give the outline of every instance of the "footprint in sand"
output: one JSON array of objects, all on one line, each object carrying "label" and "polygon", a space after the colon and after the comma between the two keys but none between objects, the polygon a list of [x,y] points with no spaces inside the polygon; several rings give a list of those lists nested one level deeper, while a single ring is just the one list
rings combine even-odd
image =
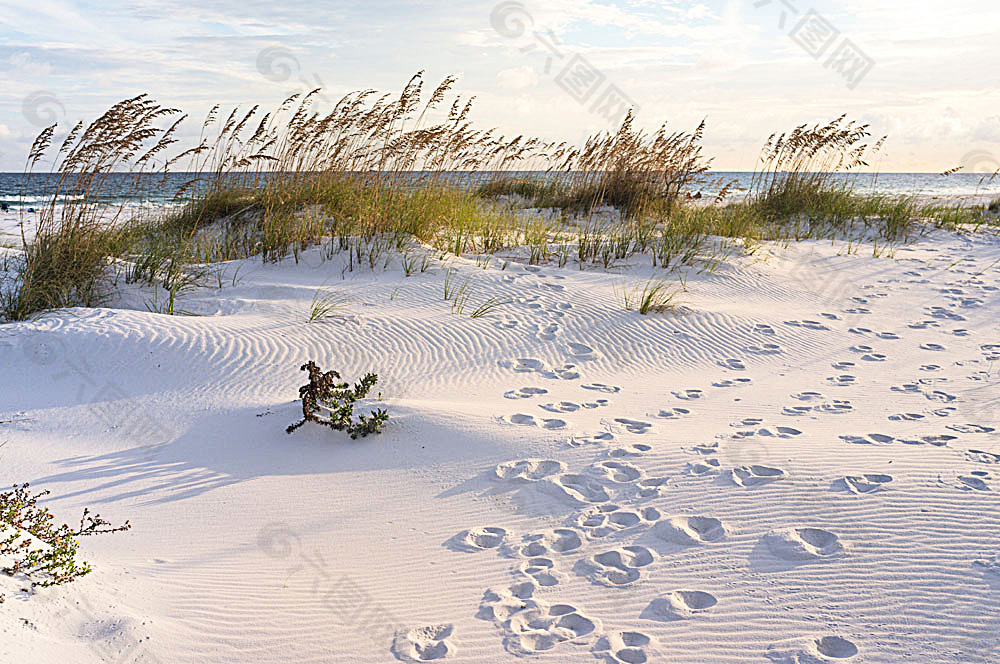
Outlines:
[{"label": "footprint in sand", "polygon": [[652,446],[638,443],[623,447],[611,449],[606,452],[606,456],[613,458],[640,457],[652,450]]},{"label": "footprint in sand", "polygon": [[942,345],[934,343],[925,343],[920,345],[920,349],[931,351],[943,351],[947,349]]},{"label": "footprint in sand", "polygon": [[792,320],[784,322],[786,325],[798,327],[803,327],[807,329],[823,331],[828,331],[830,328],[817,321],[809,320]]},{"label": "footprint in sand", "polygon": [[880,490],[893,479],[891,475],[874,473],[868,473],[866,474],[845,476],[841,480],[841,484],[849,491],[855,494],[869,494]]},{"label": "footprint in sand", "polygon": [[544,341],[553,341],[555,338],[559,330],[559,323],[552,323],[539,330],[537,334],[538,338]]},{"label": "footprint in sand", "polygon": [[580,343],[573,342],[568,344],[568,353],[576,359],[581,360],[590,360],[595,359],[598,355],[594,349],[587,345]]},{"label": "footprint in sand", "polygon": [[771,428],[761,428],[756,431],[757,436],[770,437],[774,437],[786,439],[796,436],[801,435],[802,431],[791,427],[778,426]]},{"label": "footprint in sand", "polygon": [[702,398],[703,394],[703,391],[698,389],[689,389],[678,392],[676,391],[672,392],[672,393],[675,398],[682,400],[693,400]]},{"label": "footprint in sand", "polygon": [[744,348],[744,351],[748,353],[760,355],[772,355],[779,354],[783,352],[780,345],[772,343],[751,346]]},{"label": "footprint in sand", "polygon": [[644,664],[652,661],[650,651],[654,643],[652,637],[640,632],[628,631],[609,634],[598,640],[593,650],[595,656],[599,656],[612,664]]},{"label": "footprint in sand", "polygon": [[517,425],[526,426],[540,426],[546,429],[553,430],[564,429],[568,424],[563,420],[555,418],[537,420],[532,416],[527,414],[519,413],[510,416],[510,422]]},{"label": "footprint in sand", "polygon": [[548,403],[539,405],[540,408],[547,411],[557,413],[569,413],[578,411],[581,407],[580,405],[572,402],[564,401],[557,403]]},{"label": "footprint in sand", "polygon": [[748,378],[735,378],[737,379],[730,380],[726,379],[717,381],[712,383],[712,387],[723,388],[728,388],[741,386],[749,384],[753,381]]},{"label": "footprint in sand", "polygon": [[420,662],[444,659],[453,656],[457,650],[449,639],[453,633],[453,624],[441,624],[419,627],[407,630],[401,630],[396,633],[391,650],[397,659],[406,662]]},{"label": "footprint in sand", "polygon": [[551,478],[554,488],[561,494],[576,502],[585,503],[600,503],[607,502],[610,497],[606,488],[598,481],[584,475],[568,473]]},{"label": "footprint in sand", "polygon": [[626,418],[615,418],[615,422],[623,426],[628,433],[639,434],[646,434],[651,428],[653,424],[643,421],[633,420]]},{"label": "footprint in sand", "polygon": [[807,414],[813,410],[813,406],[792,406],[783,408],[782,414],[788,416],[799,416]]},{"label": "footprint in sand", "polygon": [[720,470],[721,462],[717,459],[712,458],[701,462],[689,462],[687,465],[688,472],[695,475],[705,475]]},{"label": "footprint in sand", "polygon": [[559,584],[560,580],[564,579],[565,575],[557,571],[554,563],[551,559],[544,557],[535,557],[527,560],[522,563],[518,569],[519,573],[532,579],[537,586],[542,587],[551,587]]},{"label": "footprint in sand", "polygon": [[593,468],[603,480],[619,484],[631,483],[640,478],[642,474],[640,470],[629,464],[622,461],[614,460],[609,460],[596,463]]},{"label": "footprint in sand", "polygon": [[669,482],[669,477],[663,477],[641,478],[637,483],[637,496],[646,499],[659,497],[661,494],[661,489]]},{"label": "footprint in sand", "polygon": [[984,471],[974,471],[968,475],[959,475],[957,479],[959,483],[958,488],[977,491],[992,491],[985,478],[989,475]]},{"label": "footprint in sand", "polygon": [[966,318],[958,314],[951,312],[947,308],[939,306],[932,306],[924,308],[930,317],[941,320],[965,321]]},{"label": "footprint in sand", "polygon": [[553,555],[570,553],[579,549],[583,541],[580,534],[573,528],[556,528],[544,532],[525,535],[520,546],[510,549],[514,554],[529,558],[542,557],[548,557]]},{"label": "footprint in sand", "polygon": [[860,652],[855,644],[848,640],[838,636],[826,636],[817,638],[804,638],[784,640],[770,645],[764,655],[776,664],[818,664],[830,662],[846,661],[856,656]]},{"label": "footprint in sand", "polygon": [[564,604],[551,605],[540,600],[521,597],[511,590],[487,590],[481,603],[478,617],[494,621],[504,633],[504,646],[510,652],[519,656],[533,655],[551,650],[562,643],[569,642],[585,644],[601,629],[600,621],[584,616],[574,605]]},{"label": "footprint in sand", "polygon": [[783,479],[788,477],[788,473],[780,468],[761,465],[750,465],[734,468],[730,473],[730,478],[734,484],[744,487],[751,487]]},{"label": "footprint in sand", "polygon": [[518,358],[513,360],[503,360],[498,363],[502,367],[510,369],[518,373],[537,373],[543,377],[552,379],[573,380],[579,379],[580,375],[575,369],[575,365],[571,364],[565,364],[560,367],[550,367],[545,363],[540,360],[533,358]]},{"label": "footprint in sand", "polygon": [[822,529],[805,527],[807,528],[792,528],[772,530],[761,539],[776,557],[791,561],[804,561],[832,557],[843,553],[844,549],[836,534]]},{"label": "footprint in sand", "polygon": [[995,431],[995,428],[982,425],[968,423],[968,424],[947,425],[946,428],[960,433],[971,434],[976,434],[991,433]]},{"label": "footprint in sand", "polygon": [[879,445],[890,444],[896,440],[893,436],[879,433],[872,433],[864,436],[850,435],[845,434],[838,437],[843,440],[850,443],[857,444],[862,444]]},{"label": "footprint in sand", "polygon": [[951,440],[957,440],[958,437],[947,434],[937,434],[935,435],[926,435],[921,437],[920,440],[924,443],[939,447],[946,446]]},{"label": "footprint in sand", "polygon": [[772,326],[767,324],[755,324],[752,329],[753,332],[760,334],[767,335],[771,336],[777,334],[776,333]]},{"label": "footprint in sand", "polygon": [[585,384],[580,386],[585,389],[607,393],[616,393],[621,391],[622,387],[608,385],[601,383],[593,383],[589,384]]},{"label": "footprint in sand", "polygon": [[537,426],[537,423],[532,415],[518,413],[520,414],[511,415],[509,419],[511,423],[526,426]]},{"label": "footprint in sand", "polygon": [[640,617],[667,622],[691,618],[706,612],[716,606],[718,602],[717,598],[710,593],[702,591],[686,590],[675,590],[662,597],[654,598],[643,612]]},{"label": "footprint in sand", "polygon": [[673,543],[685,545],[694,545],[718,541],[726,537],[726,531],[721,521],[713,517],[693,516],[675,516],[660,522],[653,529],[653,533],[660,538]]},{"label": "footprint in sand", "polygon": [[454,537],[456,547],[469,552],[477,552],[486,550],[499,548],[503,542],[507,534],[506,530],[500,527],[484,526],[463,531]]},{"label": "footprint in sand", "polygon": [[813,407],[814,412],[819,412],[827,414],[845,414],[850,412],[854,409],[849,400],[832,400],[831,402],[820,404]]},{"label": "footprint in sand", "polygon": [[899,413],[888,416],[889,421],[915,421],[919,420],[924,419],[924,415],[917,413]]},{"label": "footprint in sand", "polygon": [[937,401],[946,403],[954,401],[958,398],[957,397],[942,391],[937,390],[929,392],[925,392],[924,395],[928,400]]},{"label": "footprint in sand", "polygon": [[836,376],[828,377],[825,379],[834,386],[841,387],[848,387],[852,385],[856,382],[856,377],[849,374],[844,374]]},{"label": "footprint in sand", "polygon": [[656,416],[664,419],[678,419],[683,416],[689,415],[691,411],[683,408],[667,408],[665,409],[661,409]]},{"label": "footprint in sand", "polygon": [[588,445],[599,445],[611,443],[616,437],[610,432],[601,432],[595,434],[584,436],[572,436],[568,442],[570,446],[577,447]]},{"label": "footprint in sand", "polygon": [[971,461],[986,464],[1000,464],[1000,454],[976,449],[969,449],[966,453],[967,458]]},{"label": "footprint in sand", "polygon": [[988,558],[977,559],[973,561],[973,565],[974,565],[994,574],[1000,576],[1000,552],[991,558],[987,557]]},{"label": "footprint in sand", "polygon": [[837,370],[844,371],[856,366],[854,362],[846,361],[832,363],[831,367]]},{"label": "footprint in sand", "polygon": [[517,390],[512,390],[505,393],[503,397],[510,399],[517,399],[530,398],[545,394],[549,391],[543,388],[529,386],[527,387],[522,387]]},{"label": "footprint in sand", "polygon": [[508,481],[537,481],[564,471],[566,467],[563,462],[549,459],[532,458],[505,462],[497,465],[494,472],[498,480]]},{"label": "footprint in sand", "polygon": [[662,517],[657,508],[649,507],[639,510],[625,509],[616,504],[605,504],[583,512],[577,518],[576,522],[591,539],[601,538],[615,532],[642,524],[647,525],[656,521]]},{"label": "footprint in sand", "polygon": [[637,545],[628,545],[615,548],[605,552],[596,554],[589,558],[578,561],[576,570],[596,584],[612,587],[622,587],[632,585],[641,578],[641,569],[652,563],[655,557],[654,553],[645,547]]},{"label": "footprint in sand", "polygon": [[720,360],[716,363],[721,367],[736,371],[742,371],[746,369],[745,364],[741,360],[734,358],[729,358]]},{"label": "footprint in sand", "polygon": [[881,353],[867,353],[861,356],[861,360],[872,362],[882,362],[886,360],[887,356]]}]

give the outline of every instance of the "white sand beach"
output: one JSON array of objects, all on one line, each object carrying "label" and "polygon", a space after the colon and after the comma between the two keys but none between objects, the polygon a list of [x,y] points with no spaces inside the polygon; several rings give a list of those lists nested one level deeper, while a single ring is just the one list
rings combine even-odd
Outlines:
[{"label": "white sand beach", "polygon": [[[496,257],[484,268],[471,259],[429,257],[428,270],[405,277],[397,257],[386,267],[345,269],[345,253],[324,261],[319,246],[277,264],[251,260],[221,264],[220,288],[197,289],[178,303],[191,317],[147,312],[148,292],[129,290],[110,308],[65,310],[0,327],[0,477],[52,491],[47,503],[58,517],[72,522],[86,506],[130,532],[81,539],[81,555],[95,570],[74,584],[25,592],[23,578],[0,576],[0,662],[339,663],[443,660],[477,664],[514,661],[816,664],[825,662],[985,664],[1000,660],[1000,236],[987,229],[973,235],[938,231],[876,259],[869,246],[806,240],[725,261],[713,272],[687,268],[675,311],[646,316],[622,308],[619,293],[645,283],[653,272],[641,253],[611,271],[527,265],[522,256]],[[389,420],[382,434],[356,440],[310,422],[289,436],[284,429],[299,418],[300,365],[311,360],[352,382],[372,370]],[[334,318],[306,323],[318,288],[347,298]],[[470,286],[463,314],[441,296],[448,272]],[[468,313],[492,296],[510,301],[481,319]]]}]

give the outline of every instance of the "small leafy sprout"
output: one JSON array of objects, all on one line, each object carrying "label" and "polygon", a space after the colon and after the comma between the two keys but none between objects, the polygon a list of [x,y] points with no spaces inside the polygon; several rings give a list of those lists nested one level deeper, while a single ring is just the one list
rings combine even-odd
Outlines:
[{"label": "small leafy sprout", "polygon": [[381,432],[383,426],[388,419],[388,415],[385,409],[377,409],[370,414],[359,413],[357,422],[353,421],[353,411],[355,402],[365,397],[378,380],[377,374],[368,373],[351,389],[346,382],[338,382],[341,377],[337,371],[324,372],[314,362],[309,361],[299,369],[309,373],[309,383],[299,388],[299,394],[302,406],[303,419],[287,427],[286,432],[290,434],[309,420],[347,433],[354,439]]},{"label": "small leafy sprout", "polygon": [[[84,510],[79,526],[75,529],[66,524],[54,527],[54,517],[48,508],[37,506],[38,499],[50,493],[46,491],[32,494],[28,483],[0,492],[0,553],[5,565],[0,570],[9,575],[22,574],[30,579],[32,587],[45,587],[69,583],[91,572],[90,564],[77,561],[76,556],[79,546],[78,537],[129,530],[131,526],[127,520],[122,526],[113,527],[98,514],[91,515],[89,509]],[[0,593],[0,604],[5,598]]]}]

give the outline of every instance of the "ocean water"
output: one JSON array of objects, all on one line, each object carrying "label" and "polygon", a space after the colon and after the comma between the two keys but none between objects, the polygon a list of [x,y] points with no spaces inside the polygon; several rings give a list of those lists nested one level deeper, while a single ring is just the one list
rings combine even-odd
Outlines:
[{"label": "ocean water", "polygon": [[[946,176],[927,173],[857,173],[834,175],[838,180],[852,184],[859,193],[881,193],[891,195],[913,195],[949,198],[1000,195],[1000,177],[987,182],[982,174],[958,173]],[[140,187],[136,187],[136,178],[129,174],[113,174],[109,176],[102,199],[96,202],[133,207],[154,208],[182,204],[199,191],[196,185],[177,195],[185,184],[196,178],[196,174],[179,172],[162,175],[147,176]],[[29,211],[49,202],[59,176],[54,174],[31,174],[25,177],[20,173],[0,173],[0,208],[7,206],[8,212]],[[703,196],[713,197],[718,191],[720,182],[733,182],[732,194],[741,195],[752,185],[753,172],[713,172],[702,182],[692,188],[692,193],[701,192]],[[448,174],[451,181],[462,186],[473,187],[498,175],[490,172],[456,172]],[[550,176],[543,172],[511,172],[503,175],[526,178],[545,178]]]}]

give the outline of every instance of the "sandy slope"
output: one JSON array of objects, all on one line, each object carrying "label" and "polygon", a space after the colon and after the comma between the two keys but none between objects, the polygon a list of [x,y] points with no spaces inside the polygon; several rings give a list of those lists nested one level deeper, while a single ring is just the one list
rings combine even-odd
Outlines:
[{"label": "sandy slope", "polygon": [[[937,234],[887,259],[849,254],[827,243],[802,243],[688,278],[681,314],[645,317],[618,307],[614,290],[649,278],[648,258],[614,274],[452,261],[460,276],[473,279],[469,309],[494,294],[514,301],[486,319],[455,315],[442,299],[443,266],[405,279],[399,269],[348,272],[311,250],[300,265],[245,263],[237,285],[188,297],[182,307],[206,315],[169,317],[141,311],[142,293],[126,297],[130,309],[77,310],[0,328],[0,420],[28,420],[0,425],[0,481],[52,489],[56,512],[71,520],[84,505],[135,525],[131,532],[83,542],[95,572],[75,585],[26,595],[17,579],[0,578],[0,662],[372,662],[441,657],[457,662],[500,662],[542,651],[544,661],[675,662],[1000,662],[1000,326],[1000,238]],[[288,437],[302,363],[311,358],[352,378],[376,370],[392,420],[385,434],[357,442],[311,425]],[[321,323],[304,323],[313,292],[323,285],[351,295],[344,317]]]}]

